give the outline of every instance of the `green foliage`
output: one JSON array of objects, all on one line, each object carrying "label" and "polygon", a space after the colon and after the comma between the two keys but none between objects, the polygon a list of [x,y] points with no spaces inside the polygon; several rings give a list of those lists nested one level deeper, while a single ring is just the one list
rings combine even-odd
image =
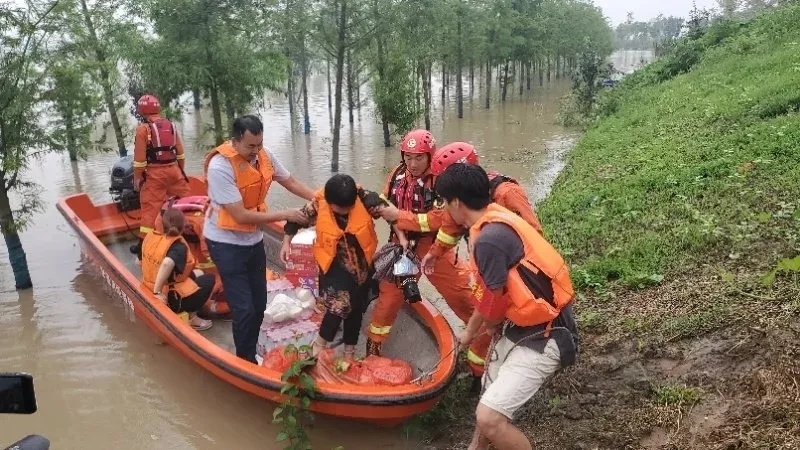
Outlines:
[{"label": "green foliage", "polygon": [[51,135],[53,147],[57,150],[67,150],[71,160],[75,161],[79,157],[85,159],[88,154],[87,150],[92,146],[90,135],[95,122],[102,110],[102,98],[91,79],[87,74],[85,60],[75,57],[74,46],[65,44],[53,57],[53,63],[49,72],[48,87],[43,96],[43,100],[48,101],[55,116],[50,125],[53,130]]},{"label": "green foliage", "polygon": [[[39,8],[17,9],[6,8],[0,11],[0,190],[3,207],[0,211],[0,226],[4,234],[11,233],[24,229],[33,214],[42,208],[38,197],[39,186],[35,183],[24,179],[25,171],[35,158],[53,149],[48,135],[39,123],[43,94],[42,89],[47,73],[47,41],[51,36],[47,15],[52,11],[53,4],[42,4]],[[12,211],[7,196],[9,191],[17,191],[20,207]]]},{"label": "green foliage", "polygon": [[[598,109],[599,122],[592,126],[568,157],[567,166],[556,181],[551,195],[536,207],[555,246],[569,253],[576,285],[618,282],[636,288],[653,275],[667,276],[711,261],[761,253],[759,245],[767,239],[796,246],[796,200],[800,195],[800,169],[796,163],[800,155],[800,116],[797,112],[800,81],[798,50],[800,5],[793,5],[761,15],[746,25],[719,21],[700,36],[679,45],[697,52],[685,70],[665,69],[686,60],[680,51],[631,75],[615,88],[601,92]],[[700,317],[698,323],[708,323],[708,318]],[[676,332],[686,328],[677,323]]]},{"label": "green foliage", "polygon": [[312,402],[317,392],[314,378],[306,370],[315,364],[316,360],[306,356],[311,354],[311,347],[306,345],[298,347],[291,344],[284,349],[286,354],[297,354],[301,356],[282,374],[281,379],[284,383],[280,392],[287,399],[273,410],[273,423],[278,425],[279,431],[275,442],[285,443],[284,450],[304,450],[311,449],[310,440],[308,433],[313,417],[309,409]]},{"label": "green foliage", "polygon": [[654,391],[655,399],[658,404],[666,406],[683,406],[690,407],[697,403],[702,399],[703,393],[700,389],[692,387],[675,385],[666,385],[658,387]]},{"label": "green foliage", "polygon": [[386,62],[383,78],[375,77],[373,83],[377,108],[379,117],[382,115],[387,118],[388,122],[394,125],[396,134],[401,135],[413,128],[414,124],[421,112],[416,106],[416,93],[413,82],[414,68],[409,62],[398,58],[390,58]]}]

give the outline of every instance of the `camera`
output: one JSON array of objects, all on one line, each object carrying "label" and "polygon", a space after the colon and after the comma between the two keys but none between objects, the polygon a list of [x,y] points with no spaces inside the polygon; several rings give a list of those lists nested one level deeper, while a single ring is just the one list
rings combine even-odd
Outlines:
[{"label": "camera", "polygon": [[422,299],[417,280],[415,276],[408,276],[400,278],[399,283],[404,295],[405,300],[406,300],[410,303],[415,303],[421,301]]}]

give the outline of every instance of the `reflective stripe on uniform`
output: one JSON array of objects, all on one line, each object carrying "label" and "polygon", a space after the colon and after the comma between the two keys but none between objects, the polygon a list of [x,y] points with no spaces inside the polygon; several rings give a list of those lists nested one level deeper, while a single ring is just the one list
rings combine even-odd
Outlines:
[{"label": "reflective stripe on uniform", "polygon": [[427,214],[417,214],[417,218],[421,233],[422,232],[431,232],[430,227],[428,222],[428,218]]},{"label": "reflective stripe on uniform", "polygon": [[440,229],[437,234],[437,240],[438,240],[445,244],[453,246],[457,244],[458,240],[458,237],[455,237],[448,234],[441,229]]},{"label": "reflective stripe on uniform", "polygon": [[377,326],[373,324],[370,324],[369,329],[370,332],[377,335],[387,335],[390,333],[392,326]]},{"label": "reflective stripe on uniform", "polygon": [[195,267],[198,269],[203,270],[209,269],[215,267],[215,264],[211,261],[207,261],[209,262],[201,263],[197,263]]},{"label": "reflective stripe on uniform", "polygon": [[470,363],[481,366],[485,365],[485,361],[484,359],[480,357],[470,349],[467,353],[467,359]]},{"label": "reflective stripe on uniform", "polygon": [[146,167],[148,163],[146,161],[144,162],[133,161],[133,167],[136,168],[144,168]]},{"label": "reflective stripe on uniform", "polygon": [[184,160],[185,158],[185,154],[180,154],[176,156],[176,159],[179,160]]},{"label": "reflective stripe on uniform", "polygon": [[139,231],[144,234],[151,233],[154,231],[154,228],[144,226],[140,226]]}]

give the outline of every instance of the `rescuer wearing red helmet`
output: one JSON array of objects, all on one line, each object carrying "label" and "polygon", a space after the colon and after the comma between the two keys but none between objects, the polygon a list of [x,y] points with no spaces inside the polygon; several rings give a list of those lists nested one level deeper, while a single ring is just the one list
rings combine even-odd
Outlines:
[{"label": "rescuer wearing red helmet", "polygon": [[141,258],[141,247],[144,236],[154,230],[156,219],[165,200],[170,196],[183,197],[189,194],[188,180],[184,172],[185,155],[183,146],[174,124],[166,118],[161,117],[161,107],[158,99],[154,95],[146,94],[137,99],[136,111],[143,121],[136,128],[134,144],[134,188],[140,192],[141,216],[139,234],[139,242],[131,247],[131,251]]},{"label": "rescuer wearing red helmet", "polygon": [[[432,245],[445,213],[440,204],[434,190],[435,177],[430,172],[432,155],[436,149],[434,137],[428,130],[416,129],[407,133],[400,142],[402,161],[390,174],[382,194],[394,205],[384,210],[391,212],[383,217],[390,222],[396,222],[397,228],[404,231],[418,257],[424,256]],[[448,305],[459,318],[466,322],[474,309],[475,297],[470,269],[465,262],[457,262],[453,248],[438,259],[435,271],[427,276],[429,280],[442,296]],[[379,355],[382,343],[387,339],[405,298],[404,289],[394,283],[381,281],[377,303],[372,313],[368,329],[367,354]],[[489,341],[488,336],[484,343],[479,338],[470,349],[484,357]],[[453,229],[448,229],[447,233],[457,233],[461,227],[453,222]]]},{"label": "rescuer wearing red helmet", "polygon": [[[495,171],[487,171],[490,184],[492,201],[514,212],[533,227],[542,236],[543,231],[539,220],[524,189],[515,179]],[[464,163],[474,165],[479,164],[479,157],[473,145],[465,142],[452,142],[439,149],[433,157],[431,165],[431,172],[438,177],[451,165],[457,163]],[[440,229],[435,246],[431,250],[434,256],[439,256],[456,245],[462,233],[452,235]],[[448,214],[445,219],[447,224],[455,223]]]}]

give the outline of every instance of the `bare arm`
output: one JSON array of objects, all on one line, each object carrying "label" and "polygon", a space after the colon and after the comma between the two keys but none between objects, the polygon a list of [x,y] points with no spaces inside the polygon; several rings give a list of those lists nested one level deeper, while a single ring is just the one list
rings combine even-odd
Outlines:
[{"label": "bare arm", "polygon": [[175,263],[173,259],[169,257],[165,257],[160,266],[154,283],[154,293],[161,293],[170,275],[173,271],[175,267]]},{"label": "bare arm", "polygon": [[233,203],[221,205],[222,208],[231,215],[236,222],[243,225],[257,225],[286,220],[302,220],[302,214],[297,210],[288,210],[273,212],[264,212],[247,210],[241,201]]}]

